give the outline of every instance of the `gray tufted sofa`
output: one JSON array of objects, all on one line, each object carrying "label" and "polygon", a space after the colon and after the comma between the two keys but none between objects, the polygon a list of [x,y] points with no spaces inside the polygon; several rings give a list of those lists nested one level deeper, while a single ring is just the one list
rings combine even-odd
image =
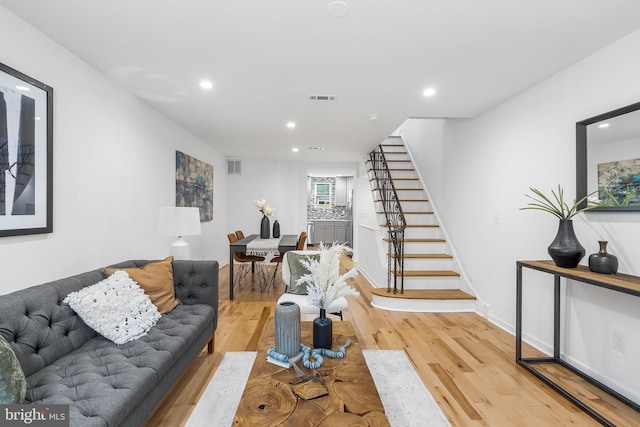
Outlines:
[{"label": "gray tufted sofa", "polygon": [[[172,311],[164,315],[146,336],[119,346],[104,338],[88,327],[70,307],[61,303],[67,294],[98,282],[106,277],[102,269],[96,270],[0,296],[0,332],[11,345],[19,360],[27,379],[27,392],[25,403],[70,404],[70,425],[83,427],[102,426],[141,426],[183,372],[208,343],[209,354],[213,352],[214,334],[217,326],[218,304],[218,263],[214,261],[197,261],[173,260],[173,269],[176,297],[183,303]],[[141,267],[150,261],[132,260],[109,266],[117,268]]]}]

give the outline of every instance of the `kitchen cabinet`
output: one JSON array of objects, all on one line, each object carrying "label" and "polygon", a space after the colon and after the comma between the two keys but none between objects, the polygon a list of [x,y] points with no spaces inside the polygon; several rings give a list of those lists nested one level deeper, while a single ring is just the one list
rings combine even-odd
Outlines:
[{"label": "kitchen cabinet", "polygon": [[335,205],[338,206],[350,207],[351,203],[353,188],[353,177],[336,177],[335,182]]},{"label": "kitchen cabinet", "polygon": [[315,244],[319,244],[320,242],[328,244],[334,241],[335,237],[335,232],[334,221],[314,221],[313,234],[313,239]]},{"label": "kitchen cabinet", "polygon": [[336,177],[335,182],[335,206],[346,206],[347,198],[347,181],[346,177]]},{"label": "kitchen cabinet", "polygon": [[314,244],[318,244],[321,242],[326,244],[330,244],[336,241],[340,243],[348,242],[347,244],[351,245],[350,227],[351,221],[339,221],[321,220],[319,221],[313,221],[312,239]]}]

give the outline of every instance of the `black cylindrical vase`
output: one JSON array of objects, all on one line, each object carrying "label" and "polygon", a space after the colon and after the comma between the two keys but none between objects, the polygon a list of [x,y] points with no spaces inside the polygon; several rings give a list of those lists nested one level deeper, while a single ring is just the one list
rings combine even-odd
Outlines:
[{"label": "black cylindrical vase", "polygon": [[275,314],[275,348],[276,352],[292,357],[296,355],[300,352],[301,335],[300,318],[300,308],[296,303],[285,301],[276,305]]},{"label": "black cylindrical vase", "polygon": [[589,269],[593,272],[604,274],[616,274],[618,269],[618,259],[614,255],[607,253],[606,247],[608,242],[606,241],[598,241],[599,245],[599,252],[594,254],[590,255],[589,260]]},{"label": "black cylindrical vase", "polygon": [[584,248],[577,239],[573,227],[572,220],[560,220],[557,234],[548,248],[548,252],[551,257],[557,266],[568,268],[576,268],[586,252]]},{"label": "black cylindrical vase", "polygon": [[332,345],[332,320],[326,317],[326,309],[320,309],[320,317],[314,319],[313,324],[313,344],[314,348],[318,348],[331,349]]},{"label": "black cylindrical vase", "polygon": [[260,236],[261,239],[268,239],[270,236],[270,223],[269,218],[265,215],[263,215],[263,217],[261,221]]},{"label": "black cylindrical vase", "polygon": [[273,230],[272,237],[275,238],[279,238],[280,236],[280,226],[278,220],[275,220],[273,226]]}]

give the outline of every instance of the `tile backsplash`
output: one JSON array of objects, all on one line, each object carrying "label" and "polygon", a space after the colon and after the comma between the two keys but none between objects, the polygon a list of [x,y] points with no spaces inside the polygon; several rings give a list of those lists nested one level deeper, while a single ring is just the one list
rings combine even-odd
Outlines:
[{"label": "tile backsplash", "polygon": [[346,220],[351,219],[348,214],[347,208],[343,206],[339,207],[335,207],[330,209],[324,208],[314,208],[311,206],[307,206],[307,220]]}]

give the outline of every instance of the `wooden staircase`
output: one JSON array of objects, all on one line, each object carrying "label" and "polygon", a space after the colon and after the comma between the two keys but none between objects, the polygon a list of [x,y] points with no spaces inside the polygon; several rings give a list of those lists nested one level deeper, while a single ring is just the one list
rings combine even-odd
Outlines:
[{"label": "wooden staircase", "polygon": [[[372,291],[372,305],[392,310],[411,311],[475,311],[475,296],[461,288],[460,274],[456,269],[456,264],[445,238],[410,157],[400,137],[389,137],[380,147],[383,151],[406,223],[403,255],[404,271],[392,271],[393,275],[402,276],[403,290],[395,292],[387,288],[377,288]],[[369,161],[369,176],[380,226],[384,229],[388,228],[376,182],[375,173]],[[384,238],[385,247],[390,238]],[[386,255],[395,258],[395,253]]]}]

